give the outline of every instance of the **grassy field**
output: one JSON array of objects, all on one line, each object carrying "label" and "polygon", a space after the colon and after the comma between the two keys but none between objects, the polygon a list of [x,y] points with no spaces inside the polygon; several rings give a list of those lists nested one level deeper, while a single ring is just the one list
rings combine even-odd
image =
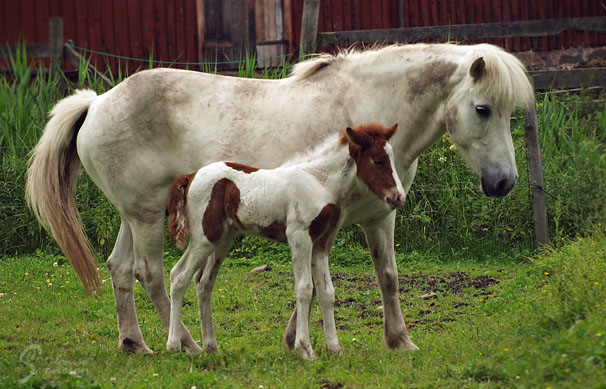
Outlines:
[{"label": "grassy field", "polygon": [[[105,282],[103,298],[88,298],[62,256],[41,255],[5,259],[0,268],[0,356],[0,386],[51,387],[110,386],[131,387],[322,387],[329,388],[350,387],[606,387],[606,236],[598,231],[593,235],[519,261],[445,261],[441,258],[415,258],[399,253],[401,304],[414,341],[421,349],[417,352],[402,353],[386,350],[382,343],[382,317],[380,298],[370,264],[332,268],[337,296],[336,315],[339,337],[346,352],[341,356],[329,356],[324,349],[320,310],[316,303],[312,318],[312,341],[320,358],[311,362],[302,360],[294,353],[288,353],[280,340],[294,304],[291,268],[277,261],[270,272],[248,273],[251,267],[265,262],[263,253],[248,259],[232,255],[218,279],[213,301],[220,353],[216,355],[171,354],[165,351],[166,334],[142,288],[137,287],[136,296],[139,319],[148,345],[157,352],[153,355],[125,355],[117,351],[117,325],[110,282]],[[200,335],[195,294],[191,287],[185,300],[184,321],[198,340]],[[355,245],[337,254],[357,257],[358,263],[368,263],[364,250]],[[110,279],[104,266],[99,271],[103,280]]]},{"label": "grassy field", "polygon": [[[606,388],[606,236],[606,107],[604,90],[538,94],[537,99],[551,248],[535,251],[532,235],[533,227],[525,152],[523,119],[519,111],[511,119],[520,181],[505,199],[486,198],[480,191],[477,178],[466,168],[446,135],[420,156],[419,171],[406,202],[397,215],[396,242],[402,308],[413,340],[421,349],[413,353],[390,352],[383,347],[381,301],[361,232],[356,226],[342,230],[330,257],[337,298],[336,315],[339,336],[346,353],[337,357],[328,356],[323,345],[320,312],[316,305],[312,319],[312,340],[319,358],[309,363],[286,351],[280,340],[294,304],[288,246],[246,238],[236,244],[219,277],[213,301],[220,355],[169,354],[165,350],[166,334],[150,302],[140,285],[136,290],[137,312],[146,342],[157,354],[141,356],[121,354],[117,349],[118,333],[109,273],[103,262],[111,250],[120,222],[116,212],[84,171],[80,174],[76,198],[88,236],[99,255],[100,275],[105,282],[103,298],[88,298],[51,238],[42,230],[25,205],[23,193],[28,153],[39,139],[53,104],[77,88],[89,87],[103,94],[103,83],[81,72],[78,80],[62,91],[57,81],[39,74],[34,77],[22,52],[12,62],[13,76],[0,75],[0,320],[0,387],[159,387],[359,387],[599,387]],[[192,289],[188,292],[183,319],[196,338],[200,338],[196,300]],[[259,73],[252,58],[239,69],[242,77],[283,78],[288,67]],[[165,255],[167,272],[180,253],[168,244]],[[274,268],[269,273],[249,274],[250,268],[269,262]],[[117,69],[115,83],[127,76]]]}]

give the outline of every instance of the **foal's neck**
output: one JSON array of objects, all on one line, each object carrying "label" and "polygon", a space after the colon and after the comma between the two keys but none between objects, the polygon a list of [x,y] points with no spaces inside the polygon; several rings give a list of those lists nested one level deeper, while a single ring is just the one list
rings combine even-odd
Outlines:
[{"label": "foal's neck", "polygon": [[348,144],[335,139],[333,143],[332,139],[308,155],[304,161],[292,167],[299,168],[312,176],[324,186],[334,193],[335,198],[340,198],[344,192],[351,191],[355,183],[356,177],[354,167],[355,163],[349,152]]}]

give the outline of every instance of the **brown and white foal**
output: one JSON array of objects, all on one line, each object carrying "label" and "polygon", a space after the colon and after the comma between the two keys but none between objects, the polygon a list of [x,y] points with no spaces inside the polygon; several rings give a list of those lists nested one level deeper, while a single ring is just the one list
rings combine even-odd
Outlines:
[{"label": "brown and white foal", "polygon": [[[181,320],[183,298],[188,284],[195,275],[203,336],[203,349],[217,351],[211,312],[211,295],[217,273],[235,238],[242,233],[289,243],[291,251],[295,280],[296,306],[296,335],[293,346],[304,359],[315,357],[309,338],[308,317],[314,286],[322,311],[326,344],[330,353],[338,353],[342,351],[337,338],[334,317],[334,291],[328,270],[328,255],[337,233],[343,222],[354,213],[377,212],[377,207],[394,209],[402,205],[405,195],[394,167],[393,152],[388,140],[396,132],[397,124],[389,128],[376,124],[368,124],[354,129],[348,128],[339,135],[331,138],[318,148],[275,169],[265,170],[230,162],[219,162],[206,166],[195,173],[179,176],[171,186],[168,205],[170,238],[183,248],[190,234],[191,239],[183,256],[170,272],[171,309],[169,335],[167,343],[167,350],[181,350],[182,329]],[[368,198],[368,207],[348,207],[349,202],[354,199],[358,205],[361,198]]]}]

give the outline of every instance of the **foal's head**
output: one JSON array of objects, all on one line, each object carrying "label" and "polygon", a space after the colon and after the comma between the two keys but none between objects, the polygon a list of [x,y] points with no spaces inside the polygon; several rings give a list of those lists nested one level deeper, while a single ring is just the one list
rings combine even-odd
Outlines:
[{"label": "foal's head", "polygon": [[348,142],[350,154],[356,164],[358,178],[367,185],[371,192],[394,209],[402,205],[405,195],[395,168],[392,149],[388,141],[397,129],[397,123],[388,129],[378,124],[368,124],[353,129],[348,127],[343,135],[342,142]]}]

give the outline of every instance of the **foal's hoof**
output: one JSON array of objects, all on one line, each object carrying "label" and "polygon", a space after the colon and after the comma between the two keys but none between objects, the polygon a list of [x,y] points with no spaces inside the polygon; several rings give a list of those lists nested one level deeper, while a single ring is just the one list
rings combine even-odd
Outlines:
[{"label": "foal's hoof", "polygon": [[125,338],[120,340],[119,345],[119,349],[123,352],[127,354],[153,354],[153,351],[148,347],[146,345],[143,341],[137,342],[129,338]]},{"label": "foal's hoof", "polygon": [[311,345],[307,344],[308,345],[300,344],[296,344],[295,348],[300,357],[304,359],[312,360],[316,359],[316,355]]},{"label": "foal's hoof", "polygon": [[183,340],[182,338],[181,343],[181,344],[184,349],[186,353],[194,354],[198,354],[203,352],[202,348],[192,339]]},{"label": "foal's hoof", "polygon": [[167,351],[172,352],[179,352],[182,350],[182,346],[180,340],[172,341],[174,340],[169,340],[167,343],[166,347]]}]

